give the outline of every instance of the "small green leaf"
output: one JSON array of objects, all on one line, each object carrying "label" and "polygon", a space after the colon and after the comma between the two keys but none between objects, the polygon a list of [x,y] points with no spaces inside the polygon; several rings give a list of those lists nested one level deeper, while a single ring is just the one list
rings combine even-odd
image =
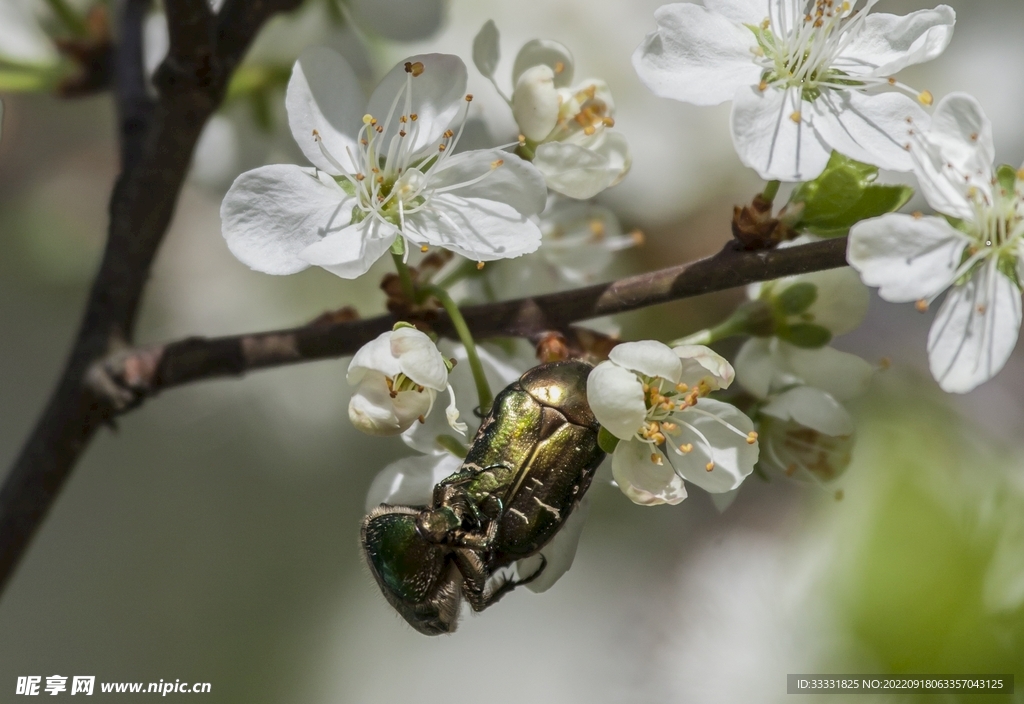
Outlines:
[{"label": "small green leaf", "polygon": [[605,452],[609,454],[613,453],[620,440],[602,426],[599,431],[598,440],[599,447]]},{"label": "small green leaf", "polygon": [[493,20],[488,20],[482,27],[473,41],[472,54],[473,61],[476,67],[482,75],[488,78],[492,78],[500,58],[500,51],[499,42],[500,38],[498,30]]},{"label": "small green leaf", "polygon": [[881,185],[873,184],[878,172],[876,167],[858,162],[834,151],[827,167],[818,178],[800,185],[789,199],[792,205],[800,204],[803,209],[794,227],[817,235],[829,237],[845,235],[854,224],[863,220],[899,210],[909,200],[913,193],[912,188],[901,185]]},{"label": "small green leaf", "polygon": [[775,309],[784,316],[793,316],[802,314],[814,303],[818,296],[817,286],[809,282],[801,282],[786,287],[777,295],[773,297],[772,302]]},{"label": "small green leaf", "polygon": [[1013,192],[1015,188],[1017,177],[1017,170],[1012,166],[1004,164],[999,166],[997,170],[997,179],[1001,189],[1008,194]]},{"label": "small green leaf", "polygon": [[390,249],[393,255],[402,256],[405,254],[405,244],[404,237],[397,237],[391,246]]},{"label": "small green leaf", "polygon": [[797,323],[777,332],[778,337],[798,347],[811,349],[823,347],[829,343],[832,337],[831,332],[826,328],[818,325],[807,323]]}]

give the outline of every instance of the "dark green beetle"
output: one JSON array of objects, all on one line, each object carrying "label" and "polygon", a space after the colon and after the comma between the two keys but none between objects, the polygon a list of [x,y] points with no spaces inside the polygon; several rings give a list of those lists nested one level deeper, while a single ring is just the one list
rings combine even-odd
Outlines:
[{"label": "dark green beetle", "polygon": [[430,635],[454,632],[463,596],[477,612],[483,610],[516,587],[536,579],[546,566],[545,560],[533,574],[515,581],[498,576],[488,585],[498,570],[537,553],[557,534],[586,491],[604,454],[598,445],[599,426],[586,401],[586,381],[592,367],[580,360],[550,363],[530,370],[498,395],[490,412],[483,420],[461,469],[436,485],[431,507],[381,505],[364,518],[361,534],[362,547],[371,570],[388,602],[419,632]]}]

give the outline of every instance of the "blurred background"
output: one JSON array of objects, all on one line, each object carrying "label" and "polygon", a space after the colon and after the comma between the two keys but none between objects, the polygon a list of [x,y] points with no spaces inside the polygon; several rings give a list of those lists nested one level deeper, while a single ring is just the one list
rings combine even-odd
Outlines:
[{"label": "blurred background", "polygon": [[[830,489],[750,477],[732,507],[720,514],[702,491],[675,507],[636,507],[606,482],[593,486],[590,516],[572,570],[546,594],[515,593],[482,615],[466,617],[455,636],[429,639],[413,631],[387,606],[361,560],[356,540],[366,491],[376,472],[408,451],[398,440],[361,437],[347,421],[346,360],[327,361],[169,391],[99,435],[66,486],[0,603],[0,701],[11,701],[17,675],[95,675],[98,681],[197,681],[213,683],[203,701],[244,703],[486,700],[490,702],[772,702],[785,700],[786,673],[1015,673],[1024,686],[1024,348],[992,382],[965,396],[943,396],[927,372],[925,341],[931,316],[874,299],[865,325],[834,343],[873,362],[892,361],[857,406],[858,438],[851,467]],[[629,55],[653,26],[658,0],[450,1],[443,25],[429,40],[403,45],[372,40],[361,50],[350,32],[323,37],[323,21],[280,28],[296,44],[331,41],[378,77],[401,57],[429,49],[469,56],[473,34],[491,17],[502,31],[503,78],[521,44],[533,37],[557,38],[575,52],[577,77],[604,77],[617,100],[617,124],[634,148],[633,172],[599,200],[647,235],[646,246],[626,252],[608,275],[670,265],[715,252],[728,240],[732,204],[747,202],[763,185],[737,162],[728,133],[728,107],[698,108],[652,97],[632,72]],[[5,472],[38,415],[64,361],[101,248],[117,161],[109,96],[67,102],[44,96],[8,96],[0,156],[0,472]],[[384,309],[377,285],[385,263],[358,282],[342,281],[319,269],[281,278],[251,272],[229,254],[220,235],[218,210],[224,183],[257,161],[298,161],[288,140],[255,131],[207,144],[225,150],[221,162],[198,161],[146,292],[139,341],[224,334],[294,325],[349,303],[367,317]],[[958,19],[952,45],[940,59],[900,75],[937,96],[964,89],[978,97],[994,122],[998,162],[1024,161],[1023,3],[1018,0],[955,0]],[[671,339],[722,319],[743,292],[727,292],[622,317],[623,336]],[[500,126],[502,103],[470,67],[476,109]],[[864,696],[857,701],[964,701],[970,698]],[[879,9],[901,14],[923,6],[908,0],[888,0]],[[977,700],[1023,702],[1021,694]]]}]

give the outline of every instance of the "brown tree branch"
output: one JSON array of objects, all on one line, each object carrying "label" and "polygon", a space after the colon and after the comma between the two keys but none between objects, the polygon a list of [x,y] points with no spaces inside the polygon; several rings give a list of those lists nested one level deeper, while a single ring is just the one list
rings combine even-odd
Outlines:
[{"label": "brown tree branch", "polygon": [[300,0],[228,0],[216,21],[196,8],[201,0],[174,0],[168,3],[171,22],[172,50],[155,78],[161,95],[154,105],[146,97],[141,64],[142,22],[149,0],[127,0],[123,7],[122,33],[115,54],[123,168],[111,196],[108,240],[100,267],[87,301],[82,322],[58,386],[0,489],[0,586],[2,590],[73,467],[95,433],[116,411],[106,396],[96,394],[86,378],[95,362],[131,341],[137,309],[154,258],[168,226],[201,129],[223,97],[227,80],[262,24],[273,14],[296,7]]},{"label": "brown tree branch", "polygon": [[[565,331],[571,324],[591,318],[625,312],[662,303],[785,276],[845,266],[846,237],[796,247],[751,252],[734,249],[732,243],[716,255],[690,263],[575,290],[463,308],[463,313],[476,339],[503,336],[525,337],[534,341],[548,331]],[[162,390],[209,378],[245,374],[249,371],[353,354],[359,347],[393,326],[396,318],[386,315],[370,319],[335,322],[322,319],[291,329],[216,338],[192,338],[117,352],[94,366],[90,379],[98,395],[104,396],[122,413]],[[457,339],[448,317],[441,312],[429,325],[442,336]]]}]

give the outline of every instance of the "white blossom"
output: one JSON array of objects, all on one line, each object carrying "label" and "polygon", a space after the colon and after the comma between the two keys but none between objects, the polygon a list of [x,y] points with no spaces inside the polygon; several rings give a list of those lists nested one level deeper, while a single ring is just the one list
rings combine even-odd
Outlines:
[{"label": "white blossom", "polygon": [[729,386],[735,373],[727,361],[704,346],[681,346],[673,349],[655,340],[619,344],[609,354],[609,360],[595,367],[588,380],[588,402],[604,429],[619,439],[612,458],[612,473],[621,490],[638,505],[677,504],[687,497],[683,479],[715,494],[734,490],[752,471],[758,455],[757,435],[749,418],[733,406],[707,397],[711,391]]},{"label": "white blossom", "polygon": [[[613,129],[615,106],[608,85],[600,79],[587,79],[571,87],[575,64],[568,48],[552,40],[535,39],[524,45],[514,60],[512,76],[513,89],[509,103],[523,139],[520,149],[532,156],[533,163],[544,176],[548,187],[558,193],[577,199],[587,199],[618,183],[629,171],[632,161],[629,145],[624,136]],[[493,75],[498,59],[498,31],[490,20],[481,30],[474,42],[474,61],[481,73],[490,79],[501,93]]]},{"label": "white blossom", "polygon": [[[767,179],[798,181],[813,179],[823,171],[833,149],[856,160],[899,171],[909,171],[912,163],[903,148],[902,125],[908,117],[919,121],[926,115],[917,103],[931,104],[931,93],[914,91],[891,77],[902,68],[933,59],[945,49],[951,37],[956,14],[946,5],[901,16],[868,12],[878,0],[867,0],[859,10],[856,2],[824,0],[705,0],[704,6],[684,2],[662,6],[654,15],[659,28],[648,35],[632,58],[641,80],[657,95],[700,105],[715,105],[733,99],[731,122],[733,141],[742,162]],[[899,92],[876,92],[876,88],[892,86]]]},{"label": "white blossom", "polygon": [[945,217],[891,214],[859,223],[851,229],[847,258],[868,285],[878,287],[881,298],[895,302],[915,301],[922,312],[945,290],[950,289],[931,327],[927,345],[931,372],[942,388],[948,392],[965,393],[991,378],[1004,366],[1017,341],[1022,319],[1020,282],[1024,244],[1024,185],[1014,169],[1003,170],[1009,180],[999,180],[995,169],[991,123],[976,100],[967,94],[951,94],[939,103],[928,128],[910,125],[907,138],[920,188],[930,205]]},{"label": "white blossom", "polygon": [[293,136],[315,169],[286,165],[266,166],[240,175],[226,195],[221,210],[224,236],[233,254],[250,267],[270,274],[290,274],[316,264],[346,279],[360,276],[400,238],[401,248],[439,246],[480,262],[513,257],[538,249],[541,233],[529,217],[543,209],[546,193],[542,177],[529,163],[498,149],[455,152],[468,103],[465,66],[457,57],[439,54],[415,56],[396,67],[379,83],[364,114],[357,79],[346,62],[331,50],[317,48],[306,51],[296,63],[285,100]]},{"label": "white blossom", "polygon": [[455,394],[448,380],[450,366],[427,335],[408,325],[398,324],[395,329],[384,333],[362,347],[354,356],[349,367],[347,377],[349,384],[356,387],[349,405],[349,418],[359,430],[372,435],[396,435],[405,431],[415,422],[430,415],[438,392],[449,391],[451,402],[446,412],[448,424],[460,433],[465,433],[466,425],[458,420],[459,414],[455,401]]},{"label": "white blossom", "polygon": [[873,368],[861,358],[829,347],[801,349],[776,338],[752,338],[745,343],[736,357],[737,383],[757,399],[757,419],[762,463],[790,476],[798,473],[805,478],[828,481],[839,476],[849,464],[854,430],[853,420],[843,403],[863,394],[874,372]]}]

